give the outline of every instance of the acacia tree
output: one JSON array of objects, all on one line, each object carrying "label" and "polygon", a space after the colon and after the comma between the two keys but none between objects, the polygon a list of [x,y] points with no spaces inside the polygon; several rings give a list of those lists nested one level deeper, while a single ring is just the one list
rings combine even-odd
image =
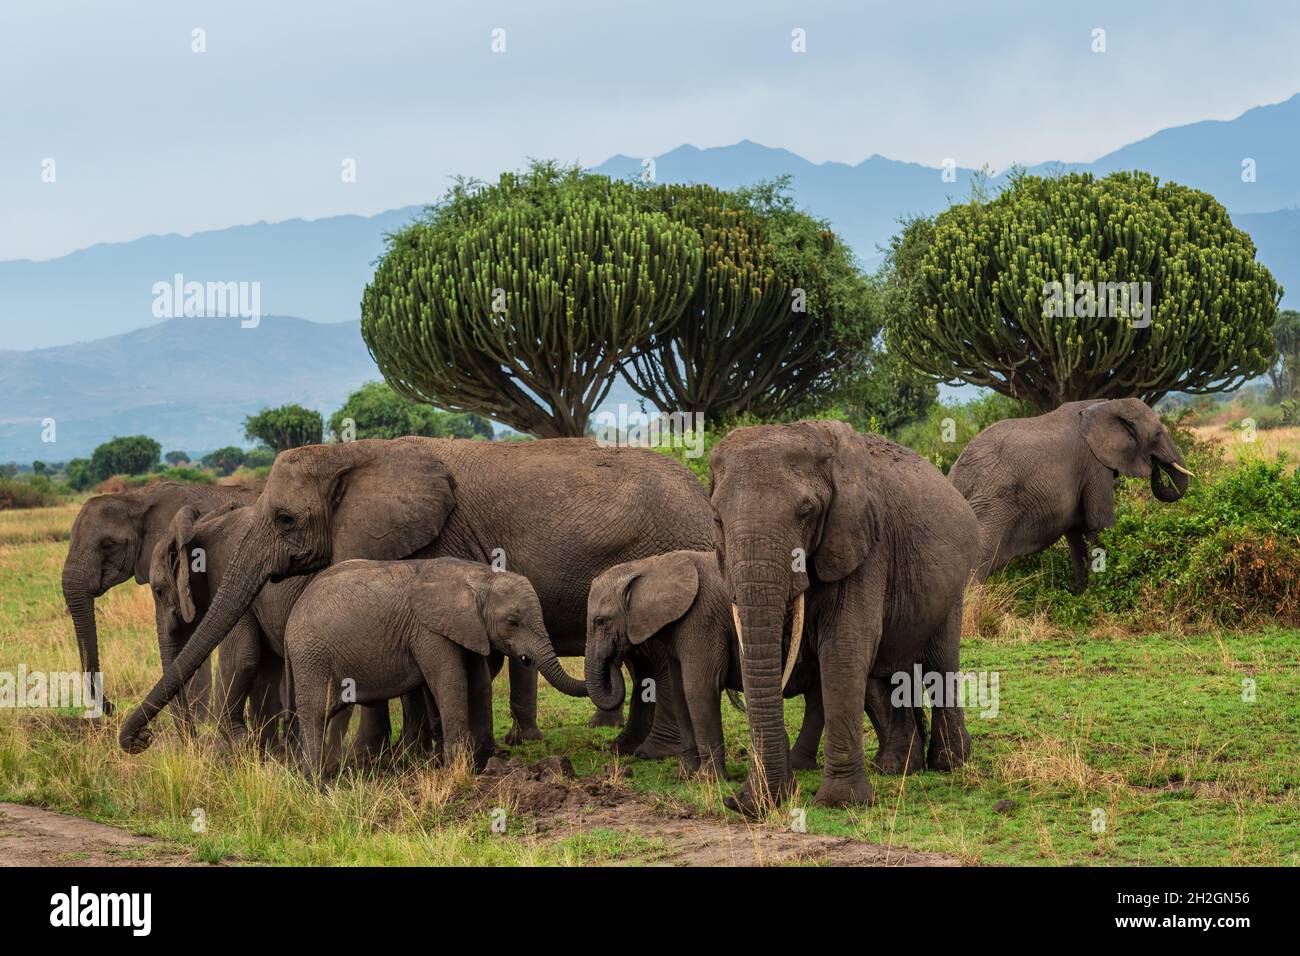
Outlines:
[{"label": "acacia tree", "polygon": [[[1137,396],[1152,404],[1171,391],[1206,392],[1229,390],[1266,369],[1273,350],[1270,331],[1279,298],[1278,286],[1267,269],[1255,261],[1255,246],[1248,235],[1233,227],[1224,208],[1209,195],[1134,171],[1104,177],[1074,174],[1048,179],[1017,174],[1002,195],[953,207],[935,218],[923,255],[909,280],[912,306],[888,317],[888,345],[935,380],[984,386],[1047,410],[1077,399]],[[1104,283],[1150,292],[1148,313],[1141,314],[1135,301],[1120,309]]]},{"label": "acacia tree", "polygon": [[730,194],[708,186],[658,185],[640,189],[641,204],[697,231],[704,248],[703,272],[681,320],[664,333],[653,334],[645,346],[631,355],[622,370],[632,388],[665,412],[701,413],[713,424],[744,412],[772,417],[828,388],[834,360],[833,311],[829,303],[825,259],[841,251],[826,225],[794,209],[783,191],[784,184],[773,184],[759,195]]},{"label": "acacia tree", "polygon": [[496,185],[481,190],[462,182],[424,219],[390,237],[388,248],[362,298],[362,334],[387,382],[403,397],[457,411],[477,412],[539,437],[581,436],[587,432],[590,415],[608,393],[620,365],[653,335],[663,334],[679,319],[699,277],[703,252],[697,233],[662,214],[640,208],[633,200],[632,186],[549,163],[535,163],[524,175],[504,174]]},{"label": "acacia tree", "polygon": [[1300,398],[1300,310],[1280,310],[1272,328],[1272,332],[1276,353],[1269,366],[1268,372],[1273,388],[1274,399],[1279,401]]}]

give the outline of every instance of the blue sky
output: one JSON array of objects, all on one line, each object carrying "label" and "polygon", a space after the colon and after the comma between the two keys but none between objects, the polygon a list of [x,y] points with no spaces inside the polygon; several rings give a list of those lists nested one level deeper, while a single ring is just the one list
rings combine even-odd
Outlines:
[{"label": "blue sky", "polygon": [[[613,154],[657,155],[685,142],[714,147],[747,138],[821,161],[857,162],[874,153],[934,166],[951,156],[962,166],[1089,160],[1164,127],[1205,119],[1226,119],[1300,91],[1300,19],[1292,2],[984,2],[860,3],[690,2],[366,0],[69,3],[58,0],[3,0],[0,20],[0,259],[52,257],[94,243],[267,220],[377,211],[432,200],[455,172],[487,177],[541,155],[595,165]],[[793,29],[806,30],[807,53],[791,52]],[[205,29],[207,53],[191,52],[193,29]],[[1093,29],[1106,30],[1106,53],[1091,52]],[[357,182],[340,181],[343,160],[356,160]],[[505,53],[492,53],[492,30],[505,29]],[[45,159],[55,160],[55,182],[41,182]]]}]

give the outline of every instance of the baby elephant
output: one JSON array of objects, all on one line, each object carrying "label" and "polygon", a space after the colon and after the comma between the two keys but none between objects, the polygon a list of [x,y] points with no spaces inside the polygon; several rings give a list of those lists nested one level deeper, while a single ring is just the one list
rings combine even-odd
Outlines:
[{"label": "baby elephant", "polygon": [[[589,594],[585,673],[588,694],[600,709],[621,707],[625,690],[618,660],[633,646],[657,638],[651,645],[667,657],[674,685],[668,689],[683,734],[683,772],[726,777],[724,744],[721,719],[721,693],[743,690],[737,645],[726,587],[713,552],[677,551],[620,564],[607,570],[594,581]],[[785,687],[785,695],[806,694],[805,721],[794,750],[801,756],[795,765],[814,768],[823,722],[818,683],[806,681],[812,672],[806,664],[792,670],[793,678]]]},{"label": "baby elephant", "polygon": [[325,741],[328,720],[346,705],[384,702],[426,685],[436,701],[442,728],[445,762],[471,752],[478,768],[492,755],[491,681],[487,657],[494,649],[528,666],[535,666],[557,688],[571,696],[586,696],[584,684],[563,671],[544,626],[542,611],[535,591],[525,577],[456,558],[391,561],[348,560],[318,573],[297,602],[286,626],[285,645],[292,700],[300,719],[306,770],[316,776],[332,775],[340,759],[334,741]]}]

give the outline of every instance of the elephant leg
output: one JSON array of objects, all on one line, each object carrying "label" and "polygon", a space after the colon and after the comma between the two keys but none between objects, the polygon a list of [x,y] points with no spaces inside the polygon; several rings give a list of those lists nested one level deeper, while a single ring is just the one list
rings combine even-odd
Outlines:
[{"label": "elephant leg", "polygon": [[[350,723],[353,710],[353,706],[345,706],[330,717],[323,738],[323,755],[321,763],[324,777],[331,778],[337,775],[341,767],[344,740]],[[313,729],[304,726],[304,733],[309,733]]]},{"label": "elephant leg", "polygon": [[700,770],[701,762],[697,742],[687,705],[680,663],[676,660],[670,660],[669,669],[674,679],[670,687],[664,688],[665,692],[672,694],[674,707],[682,717],[678,725],[682,741],[680,758],[681,764],[679,775],[684,778],[692,776]]},{"label": "elephant leg", "polygon": [[248,699],[249,718],[260,750],[265,753],[277,749],[279,724],[284,710],[284,704],[281,698],[281,685],[283,681],[283,659],[271,653],[263,653]]},{"label": "elephant leg", "polygon": [[1089,576],[1088,548],[1082,531],[1077,529],[1067,531],[1066,536],[1070,551],[1073,575],[1073,592],[1077,594],[1081,593],[1087,588]]},{"label": "elephant leg", "polygon": [[473,763],[474,744],[469,709],[471,670],[476,662],[470,660],[470,653],[441,639],[414,643],[412,652],[428,687],[437,703],[444,740],[444,766],[453,767],[463,758]]},{"label": "elephant leg", "polygon": [[218,652],[219,726],[226,741],[234,747],[243,745],[248,740],[248,729],[245,722],[245,707],[258,675],[262,654],[258,628],[251,614],[245,614],[235,625],[222,643]]},{"label": "elephant leg", "polygon": [[505,739],[507,744],[519,744],[529,740],[542,740],[543,736],[537,724],[538,671],[532,667],[527,667],[511,658],[508,663],[510,698],[510,710],[512,718],[512,726]]},{"label": "elephant leg", "polygon": [[473,753],[475,770],[481,771],[489,759],[496,754],[492,715],[492,681],[487,660],[481,658],[469,657],[467,663],[469,729],[474,749]]},{"label": "elephant leg", "polygon": [[212,663],[210,659],[202,664],[186,685],[186,695],[190,721],[199,722],[210,720],[215,716],[212,698],[213,692]]},{"label": "elephant leg", "polygon": [[923,656],[926,671],[942,674],[943,682],[938,701],[932,701],[932,730],[927,757],[927,765],[932,769],[949,772],[964,764],[971,752],[971,739],[966,727],[963,711],[958,700],[946,699],[948,689],[956,687],[960,671],[959,648],[962,611],[962,602],[959,597],[938,633],[927,643]]},{"label": "elephant leg", "polygon": [[681,723],[684,734],[689,733],[692,737],[695,751],[698,756],[698,773],[707,778],[729,779],[726,767],[721,711],[721,694],[717,677],[698,667],[678,668],[674,676],[678,678],[683,688],[683,698],[679,706],[679,714],[684,716]]},{"label": "elephant leg", "polygon": [[[646,703],[650,730],[641,743],[634,748],[635,755],[643,759],[659,759],[683,754],[685,750],[676,703],[681,693],[674,688],[675,682],[667,653],[654,640],[642,645],[649,677],[654,681],[655,692],[652,703]],[[635,708],[645,695],[634,689],[631,708]],[[644,687],[643,680],[634,674],[634,687]]]},{"label": "elephant leg", "polygon": [[820,687],[804,693],[805,708],[802,725],[790,755],[790,768],[796,770],[815,770],[820,766],[817,757],[825,722]]},{"label": "elephant leg", "polygon": [[889,682],[883,677],[869,676],[865,708],[877,736],[878,746],[872,765],[878,772],[888,775],[906,774],[925,770],[924,714],[909,701],[898,707],[892,703]]},{"label": "elephant leg", "polygon": [[826,806],[870,805],[876,797],[866,773],[863,751],[863,710],[866,697],[868,674],[880,644],[883,619],[883,581],[879,570],[871,578],[843,584],[838,609],[817,621],[818,654],[825,721],[824,769],[822,782],[814,798],[816,804]]},{"label": "elephant leg", "polygon": [[358,732],[349,749],[348,763],[359,766],[370,766],[379,761],[391,747],[391,720],[389,703],[385,701],[378,704],[361,706]]},{"label": "elephant leg", "polygon": [[612,710],[603,710],[596,708],[588,722],[588,726],[592,728],[603,727],[623,727],[625,723],[623,707]]},{"label": "elephant leg", "polygon": [[401,696],[402,724],[396,747],[398,755],[421,754],[433,753],[434,743],[434,722],[436,718],[436,710],[432,703],[432,696],[424,686]]}]

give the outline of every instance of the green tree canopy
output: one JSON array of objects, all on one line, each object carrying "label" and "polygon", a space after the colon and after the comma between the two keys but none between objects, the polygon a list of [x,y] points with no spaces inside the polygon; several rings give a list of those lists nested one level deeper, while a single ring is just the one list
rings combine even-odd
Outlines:
[{"label": "green tree canopy", "polygon": [[369,382],[351,394],[342,407],[331,416],[329,424],[331,432],[338,437],[347,437],[347,420],[352,421],[351,438],[393,438],[409,435],[432,437],[492,437],[493,430],[490,421],[472,413],[449,413],[404,398],[384,382]]},{"label": "green tree canopy", "polygon": [[82,491],[91,487],[95,480],[90,460],[82,458],[73,458],[67,464],[65,470],[66,480],[69,486],[77,491]]},{"label": "green tree canopy", "polygon": [[94,481],[102,481],[116,474],[135,475],[148,473],[160,461],[161,444],[146,436],[116,437],[98,446],[91,455],[90,468]]},{"label": "green tree canopy", "polygon": [[703,272],[681,320],[634,352],[622,370],[633,389],[665,412],[700,412],[713,425],[745,413],[772,417],[801,402],[813,402],[829,390],[836,354],[835,321],[845,300],[831,297],[837,269],[852,281],[864,282],[848,251],[824,223],[795,208],[788,192],[788,178],[732,194],[708,186],[652,185],[637,191],[642,205],[696,231],[704,248]]},{"label": "green tree canopy", "polygon": [[202,467],[213,469],[220,475],[225,476],[231,474],[245,462],[245,452],[237,446],[228,446],[218,449],[204,456],[201,460]]},{"label": "green tree canopy", "polygon": [[367,346],[388,383],[403,397],[455,411],[479,413],[541,437],[584,435],[592,412],[606,397],[621,363],[653,334],[666,333],[694,292],[704,252],[696,232],[662,215],[637,207],[632,186],[551,163],[535,163],[523,174],[505,174],[489,188],[461,182],[422,220],[389,237],[388,248],[362,298],[362,330]]},{"label": "green tree canopy", "polygon": [[1268,373],[1273,386],[1275,400],[1284,400],[1300,398],[1300,311],[1287,309],[1279,311],[1272,328],[1272,334],[1276,352],[1269,366]]},{"label": "green tree canopy", "polygon": [[252,441],[260,441],[277,453],[288,449],[310,444],[320,444],[323,439],[323,419],[320,413],[297,404],[289,404],[283,406],[268,408],[245,419],[245,437]]},{"label": "green tree canopy", "polygon": [[173,466],[179,466],[182,462],[187,463],[191,460],[186,452],[179,450],[174,450],[166,452],[164,459],[167,463]]},{"label": "green tree canopy", "polygon": [[[1138,396],[1152,404],[1171,391],[1206,392],[1229,390],[1266,369],[1273,348],[1269,335],[1280,293],[1271,273],[1255,260],[1255,246],[1247,234],[1233,227],[1225,209],[1210,195],[1135,172],[1098,178],[1082,173],[1047,179],[1020,174],[997,198],[954,206],[935,218],[930,236],[919,226],[913,239],[927,249],[906,280],[908,308],[888,315],[888,347],[936,380],[981,385],[1046,409],[1077,399]],[[1139,292],[1125,311],[1117,297],[1120,286]],[[1149,283],[1149,313],[1142,317],[1143,283]]]}]

